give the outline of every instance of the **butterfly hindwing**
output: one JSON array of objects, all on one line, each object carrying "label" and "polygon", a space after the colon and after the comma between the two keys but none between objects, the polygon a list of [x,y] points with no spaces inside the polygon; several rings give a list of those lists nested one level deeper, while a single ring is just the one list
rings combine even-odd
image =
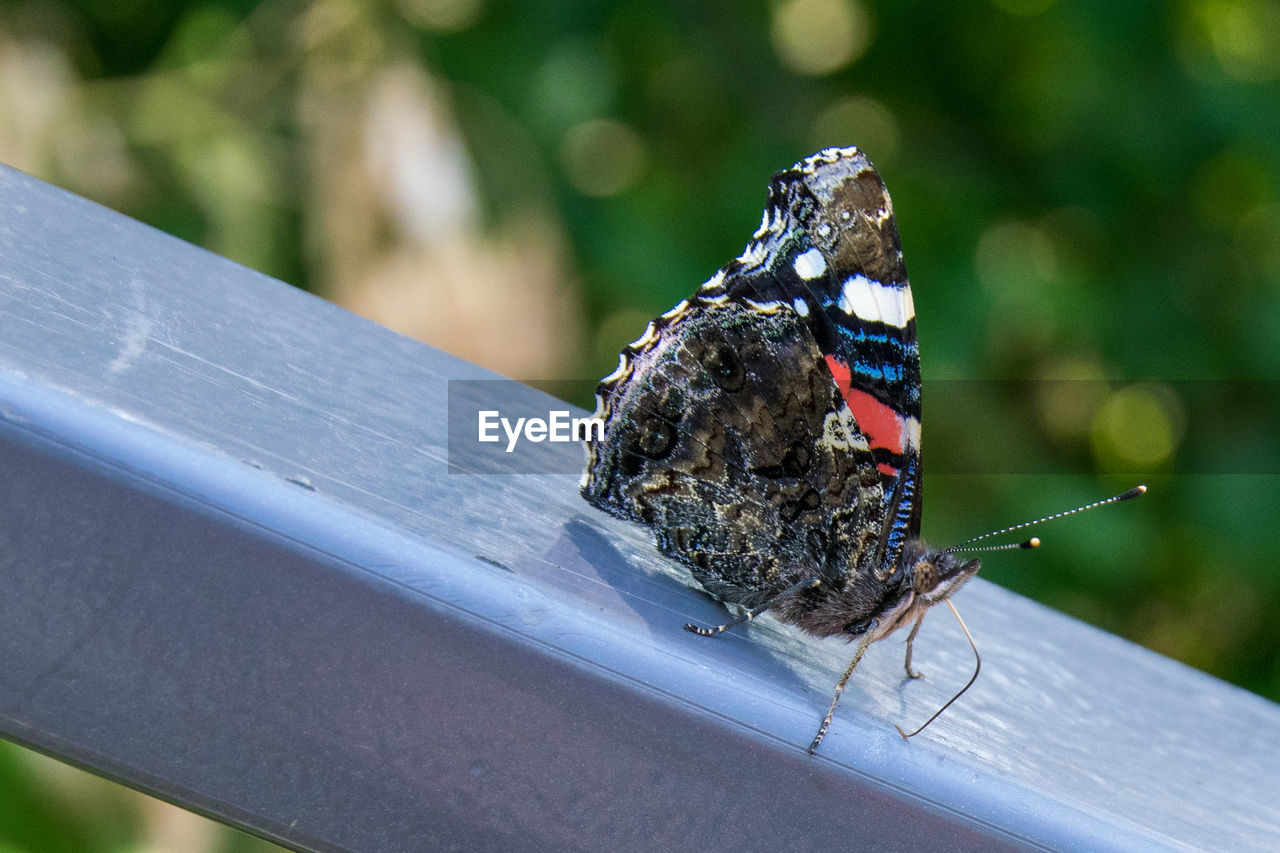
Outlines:
[{"label": "butterfly hindwing", "polygon": [[883,525],[883,490],[869,446],[848,420],[848,410],[823,366],[823,357],[800,318],[790,310],[749,308],[732,300],[708,305],[695,298],[688,306],[663,318],[625,354],[620,372],[600,385],[601,408],[609,427],[604,441],[594,444],[583,496],[612,514],[651,526],[662,550],[688,565],[703,588],[721,598],[751,608],[803,579],[834,572],[833,583],[859,555],[872,551],[874,535]]}]

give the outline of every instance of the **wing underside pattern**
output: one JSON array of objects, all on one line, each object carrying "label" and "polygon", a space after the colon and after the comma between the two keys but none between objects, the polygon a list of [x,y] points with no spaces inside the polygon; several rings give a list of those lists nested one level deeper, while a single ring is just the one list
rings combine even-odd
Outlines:
[{"label": "wing underside pattern", "polygon": [[[855,149],[828,149],[773,177],[762,223],[741,256],[725,266],[693,296],[650,324],[644,335],[623,351],[618,370],[599,385],[597,414],[608,423],[606,440],[591,447],[584,496],[609,512],[651,525],[663,549],[688,564],[708,592],[750,606],[819,566],[834,574],[870,570],[883,579],[897,571],[904,543],[919,531],[920,372],[913,303],[888,193],[868,159]],[[727,525],[705,515],[733,513],[746,523]],[[761,591],[757,577],[773,578]]]}]

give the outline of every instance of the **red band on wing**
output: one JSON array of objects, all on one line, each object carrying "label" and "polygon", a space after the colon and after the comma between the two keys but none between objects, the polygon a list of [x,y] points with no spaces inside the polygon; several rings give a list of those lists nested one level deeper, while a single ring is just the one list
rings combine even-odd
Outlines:
[{"label": "red band on wing", "polygon": [[[850,370],[846,364],[832,355],[826,355],[825,360],[842,396],[846,401],[858,425],[872,448],[883,448],[896,455],[903,453],[903,435],[905,427],[905,417],[892,408],[861,389],[852,387]],[[898,468],[879,462],[878,467],[881,472],[889,476],[897,476]]]}]

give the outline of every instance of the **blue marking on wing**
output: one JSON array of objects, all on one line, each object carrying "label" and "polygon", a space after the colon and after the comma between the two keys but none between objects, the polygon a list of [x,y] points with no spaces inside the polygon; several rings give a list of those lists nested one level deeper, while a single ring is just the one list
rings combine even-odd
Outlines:
[{"label": "blue marking on wing", "polygon": [[876,364],[865,362],[856,362],[850,365],[850,371],[873,381],[898,382],[903,381],[904,371],[901,365],[894,365]]},{"label": "blue marking on wing", "polygon": [[893,389],[892,402],[905,405],[906,410],[913,414],[918,411],[920,396],[918,365],[919,361],[918,346],[914,338],[904,339],[901,332],[894,334],[883,330],[884,326],[868,328],[860,325],[840,325],[836,327],[840,348],[847,358],[847,363],[852,374],[863,381],[854,383],[868,390],[878,387]]},{"label": "blue marking on wing", "polygon": [[887,565],[899,564],[907,538],[918,536],[920,521],[920,509],[917,490],[919,475],[919,455],[910,455],[898,476],[901,484],[901,496],[895,507],[890,495],[886,493],[886,506],[894,514],[886,541],[884,557]]}]

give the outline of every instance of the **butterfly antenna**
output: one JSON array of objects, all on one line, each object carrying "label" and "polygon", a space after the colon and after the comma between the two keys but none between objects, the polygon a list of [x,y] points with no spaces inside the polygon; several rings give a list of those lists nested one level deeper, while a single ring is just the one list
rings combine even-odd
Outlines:
[{"label": "butterfly antenna", "polygon": [[942,553],[952,553],[960,551],[977,551],[1023,549],[1034,548],[1040,546],[1040,540],[1034,537],[1021,543],[999,546],[987,546],[976,548],[966,547],[973,543],[1037,525],[1099,507],[1132,499],[1144,494],[1147,490],[1146,485],[1139,485],[1123,493],[1069,510],[1050,515],[1031,521],[1021,523],[974,537],[945,549]]},{"label": "butterfly antenna", "polygon": [[1020,549],[1031,549],[1038,548],[1042,541],[1037,537],[1032,537],[1022,542],[997,545],[980,546],[971,548],[967,547],[956,546],[946,549],[945,553],[950,553],[959,550],[969,553],[1013,550]]}]

